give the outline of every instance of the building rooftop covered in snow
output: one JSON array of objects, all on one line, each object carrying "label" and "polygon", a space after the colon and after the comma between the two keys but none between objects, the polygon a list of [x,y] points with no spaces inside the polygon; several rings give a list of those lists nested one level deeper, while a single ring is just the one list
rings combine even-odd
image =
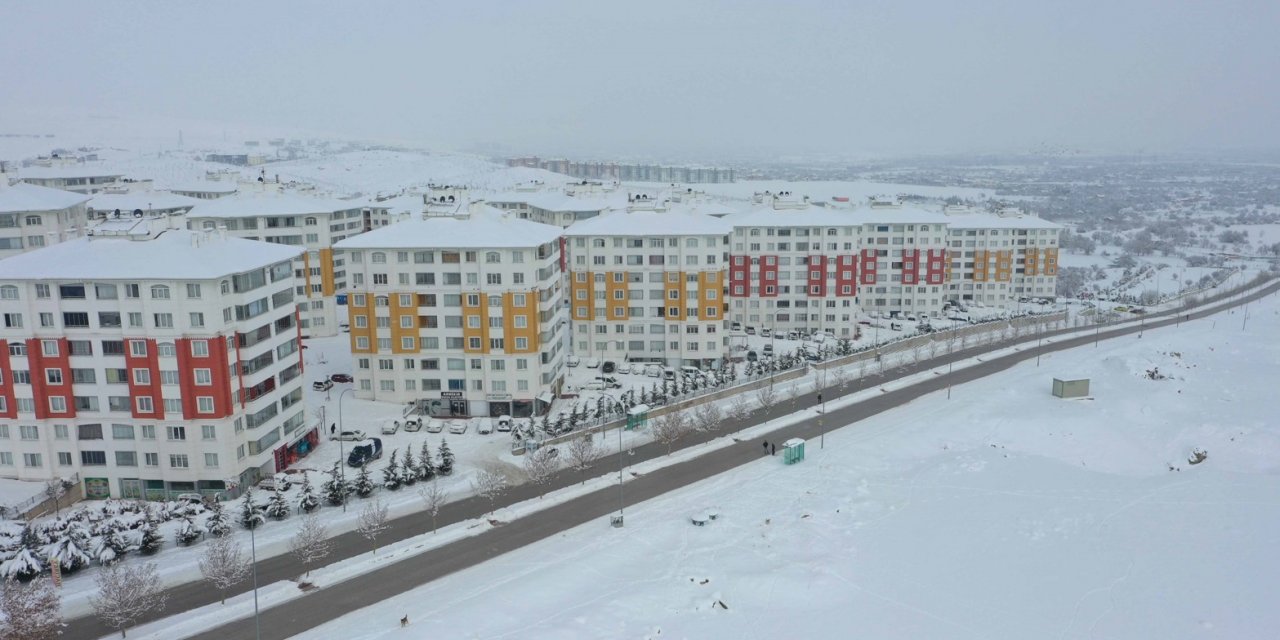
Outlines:
[{"label": "building rooftop covered in snow", "polygon": [[0,181],[0,258],[56,243],[81,234],[86,226],[88,217],[86,206],[89,197],[83,194],[21,182],[11,185]]}]

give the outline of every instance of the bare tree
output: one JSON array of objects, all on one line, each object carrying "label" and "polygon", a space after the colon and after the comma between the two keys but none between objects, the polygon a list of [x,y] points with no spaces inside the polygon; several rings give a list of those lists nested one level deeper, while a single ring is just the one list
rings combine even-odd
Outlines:
[{"label": "bare tree", "polygon": [[844,367],[837,366],[830,369],[829,373],[831,380],[831,386],[842,390],[847,388],[848,380],[848,373]]},{"label": "bare tree", "polygon": [[568,456],[571,467],[580,473],[583,485],[585,483],[585,474],[602,455],[602,450],[595,443],[589,434],[572,441],[567,448]]},{"label": "bare tree", "polygon": [[544,496],[546,487],[549,483],[560,466],[560,462],[556,450],[550,447],[542,447],[524,455],[523,466],[528,478],[538,486],[540,498]]},{"label": "bare tree", "polygon": [[939,343],[935,340],[931,339],[928,344],[927,350],[928,348],[929,359],[932,360],[936,358],[938,354],[940,347]]},{"label": "bare tree", "polygon": [[100,568],[96,578],[98,594],[90,599],[96,613],[108,627],[119,630],[125,638],[127,627],[132,626],[135,621],[153,611],[162,611],[168,598],[161,585],[156,565],[152,563],[126,565],[114,564]]},{"label": "bare tree", "polygon": [[436,518],[439,511],[442,506],[447,503],[447,492],[442,488],[438,482],[429,482],[422,486],[418,490],[418,495],[423,502],[425,510],[430,514],[432,521],[433,533],[436,533]]},{"label": "bare tree", "polygon": [[56,478],[46,481],[44,492],[46,496],[54,501],[55,507],[55,516],[60,516],[60,498],[66,493],[67,485],[61,478]]},{"label": "bare tree", "polygon": [[501,471],[491,468],[481,468],[472,482],[473,489],[481,496],[490,502],[490,509],[491,513],[496,507],[496,501],[507,489],[507,478]]},{"label": "bare tree", "polygon": [[11,640],[53,640],[60,635],[63,624],[60,613],[60,598],[50,582],[42,580],[34,580],[25,584],[13,579],[6,579],[0,591],[0,637]]},{"label": "bare tree", "polygon": [[245,579],[250,572],[250,562],[242,555],[240,545],[236,544],[230,536],[215,538],[206,545],[204,554],[197,562],[203,577],[219,590],[221,603],[225,605],[226,590]]},{"label": "bare tree", "polygon": [[725,418],[724,413],[712,402],[705,402],[694,409],[691,418],[692,427],[698,431],[707,434],[711,434],[718,430],[723,423]]},{"label": "bare tree", "polygon": [[655,440],[666,446],[668,456],[671,452],[673,444],[686,434],[689,428],[688,418],[681,412],[673,411],[659,417],[651,422],[651,429]]},{"label": "bare tree", "polygon": [[750,416],[750,410],[745,402],[741,401],[737,401],[730,404],[726,413],[726,419],[735,422],[743,422]]},{"label": "bare tree", "polygon": [[367,503],[359,514],[357,531],[372,542],[374,555],[376,554],[377,546],[376,539],[389,527],[388,516],[388,508],[379,498]]},{"label": "bare tree", "polygon": [[306,575],[309,576],[310,564],[322,560],[332,552],[332,544],[329,538],[327,527],[314,513],[304,517],[303,521],[290,542],[290,553],[307,567]]},{"label": "bare tree", "polygon": [[776,391],[772,385],[763,386],[756,390],[756,399],[762,409],[768,409],[778,400]]}]

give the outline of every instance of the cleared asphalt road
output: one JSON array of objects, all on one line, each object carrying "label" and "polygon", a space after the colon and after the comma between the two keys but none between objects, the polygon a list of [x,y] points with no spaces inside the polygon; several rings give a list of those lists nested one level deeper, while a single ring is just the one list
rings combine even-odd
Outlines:
[{"label": "cleared asphalt road", "polygon": [[[594,519],[607,528],[606,515],[616,512],[620,498],[616,486],[589,493],[479,534],[418,555],[260,612],[261,637],[271,640],[295,636],[332,619]],[[1036,337],[1024,338],[1022,350],[872,397],[845,408],[829,410],[824,423],[829,432],[833,425],[848,425],[947,387],[981,378],[1038,355],[1171,325],[1186,318],[1202,318],[1278,291],[1280,283],[1274,283],[1252,294],[1215,296],[1199,307],[1200,311],[1152,315],[1144,325],[1133,324],[1035,346]],[[625,491],[627,504],[647,500],[762,457],[760,438],[731,445],[626,482]],[[817,404],[813,393],[751,414],[745,421],[727,421],[717,434],[693,434],[681,443],[685,446],[723,436]],[[171,588],[167,612],[178,612],[215,602],[219,596],[200,581]],[[305,569],[288,554],[260,561],[258,565],[260,585],[299,577]],[[894,378],[932,369],[1007,346],[1000,344],[969,349],[893,369]],[[491,510],[488,502],[473,496],[445,506],[438,515],[440,525],[481,517]],[[422,512],[397,519],[382,538],[384,544],[431,531],[430,518]],[[232,621],[193,637],[199,640],[248,640],[256,638],[253,618]],[[369,552],[369,543],[354,532],[335,537],[335,550],[329,562]],[[790,437],[819,438],[820,426],[815,417],[772,432],[767,439],[778,442]],[[64,638],[95,638],[111,632],[93,617],[70,620]],[[868,376],[841,389],[827,388],[827,400],[886,383],[889,377]],[[510,504],[538,497],[539,490],[529,483],[511,488],[499,504]],[[665,447],[652,442],[635,448],[628,464],[666,455]],[[548,489],[576,484],[581,478],[569,469],[559,473]],[[596,470],[617,469],[617,453],[597,461]],[[1053,338],[1077,329],[1041,333],[1042,338]],[[243,582],[237,593],[249,590]]]}]

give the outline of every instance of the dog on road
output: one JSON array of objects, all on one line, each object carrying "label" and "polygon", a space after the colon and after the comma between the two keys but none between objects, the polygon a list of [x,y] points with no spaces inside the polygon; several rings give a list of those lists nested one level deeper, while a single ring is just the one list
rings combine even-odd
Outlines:
[{"label": "dog on road", "polygon": [[400,619],[400,626],[403,627],[407,627],[409,623],[409,618],[407,614],[405,616]]}]

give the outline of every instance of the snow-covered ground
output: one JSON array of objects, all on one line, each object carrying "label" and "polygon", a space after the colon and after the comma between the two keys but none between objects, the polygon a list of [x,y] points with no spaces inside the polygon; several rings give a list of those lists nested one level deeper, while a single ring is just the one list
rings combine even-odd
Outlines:
[{"label": "snow-covered ground", "polygon": [[14,479],[0,478],[0,507],[11,508],[27,504],[33,499],[44,494],[45,490],[45,483],[33,481],[23,481]]},{"label": "snow-covered ground", "polygon": [[[809,448],[807,461],[792,467],[772,457],[630,509],[626,529],[591,523],[308,631],[305,638],[361,639],[446,635],[481,638],[846,637],[853,632],[865,637],[1267,637],[1280,621],[1275,603],[1280,559],[1274,552],[1274,523],[1280,520],[1280,433],[1268,398],[1280,369],[1280,306],[1274,296],[1251,306],[1245,330],[1241,311],[1057,354],[955,389],[951,401],[938,393],[830,434],[830,449]],[[1065,402],[1049,395],[1050,377],[1090,377],[1093,397]],[[711,506],[723,515],[705,527],[692,527],[688,518]],[[1209,453],[1198,466],[1187,462],[1195,448]],[[397,623],[407,613],[412,621],[408,631]]]}]

